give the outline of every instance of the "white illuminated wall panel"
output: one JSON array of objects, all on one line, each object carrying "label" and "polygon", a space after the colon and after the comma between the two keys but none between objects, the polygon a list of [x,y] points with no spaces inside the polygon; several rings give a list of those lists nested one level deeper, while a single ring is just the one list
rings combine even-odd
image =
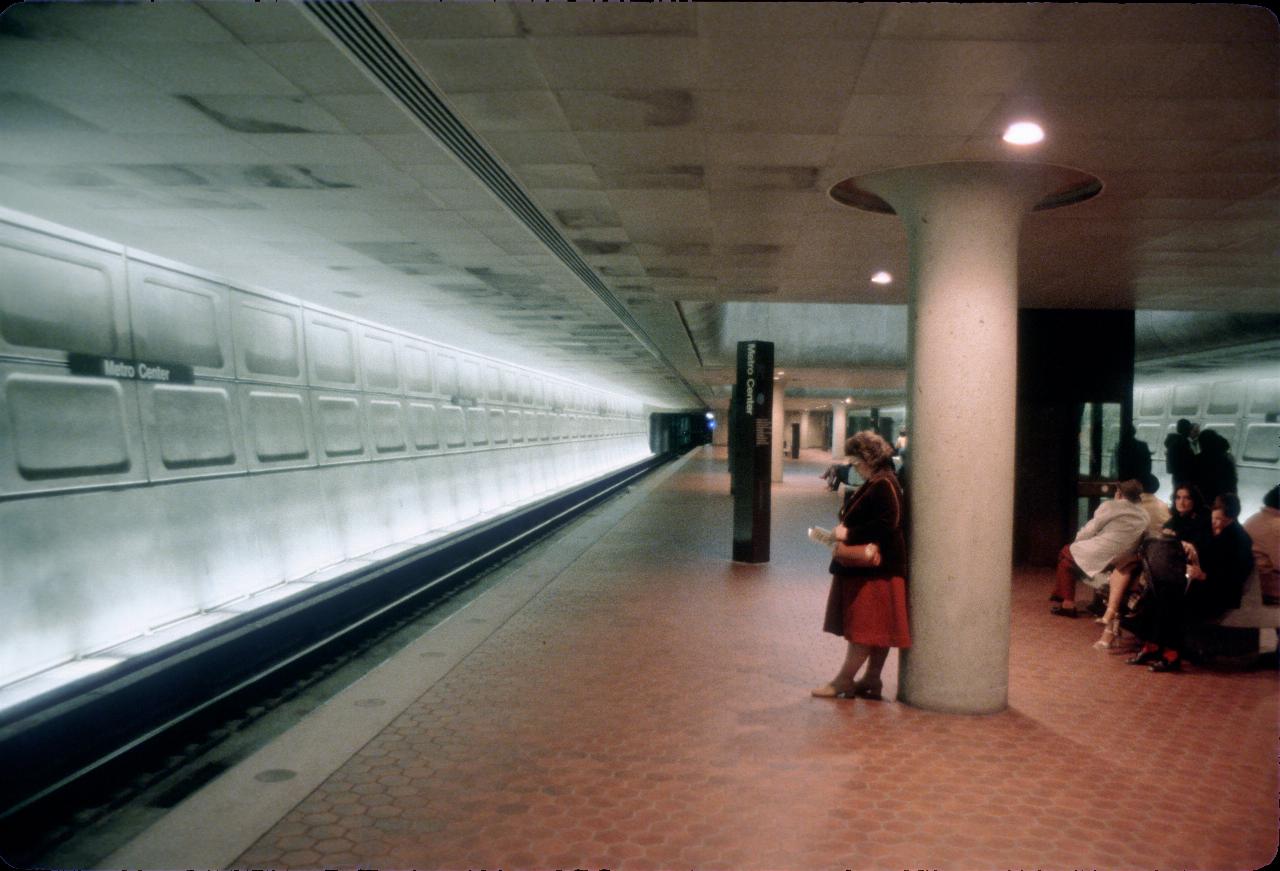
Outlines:
[{"label": "white illuminated wall panel", "polygon": [[302,312],[301,307],[234,290],[231,294],[233,342],[236,351],[237,375],[240,379],[295,384],[305,384],[305,374],[303,364]]},{"label": "white illuminated wall panel", "polygon": [[482,407],[473,407],[465,409],[467,440],[472,447],[483,447],[488,445],[490,437],[488,412]]},{"label": "white illuminated wall panel", "polygon": [[234,362],[230,352],[231,338],[227,287],[194,276],[148,263],[129,261],[129,305],[133,342],[133,356],[141,360],[192,365],[197,377],[217,376],[234,377]]},{"label": "white illuminated wall panel", "polygon": [[446,448],[461,448],[467,444],[467,428],[463,409],[456,406],[443,406],[439,411],[440,431]]},{"label": "white illuminated wall panel", "polygon": [[65,361],[67,352],[80,352],[105,356],[130,354],[123,249],[117,246],[86,244],[78,239],[62,238],[0,220],[0,352],[35,359]]},{"label": "white illuminated wall panel", "polygon": [[140,398],[149,474],[152,480],[201,474],[222,474],[232,471],[245,471],[246,463],[234,383],[209,382],[199,385],[140,385]]},{"label": "white illuminated wall panel", "polygon": [[315,386],[349,389],[359,389],[360,383],[356,345],[356,324],[308,309],[304,309],[306,344],[306,354],[310,369],[310,382]]},{"label": "white illuminated wall panel", "polygon": [[316,392],[312,395],[320,462],[344,462],[366,458],[368,452],[360,396],[353,394],[329,394]]},{"label": "white illuminated wall panel", "polygon": [[401,386],[394,335],[390,333],[367,327],[360,328],[363,359],[364,390],[376,392],[401,393]]},{"label": "white illuminated wall panel", "polygon": [[441,396],[448,398],[458,395],[459,387],[458,361],[455,355],[450,353],[440,352],[435,355],[437,366],[437,379],[436,392]]},{"label": "white illuminated wall panel", "polygon": [[408,450],[408,442],[404,418],[404,408],[401,401],[387,397],[371,397],[366,399],[367,407],[367,417],[370,427],[371,444],[376,456],[386,457],[406,454]]},{"label": "white illuminated wall panel", "polygon": [[70,376],[44,367],[0,363],[0,454],[4,463],[0,483],[6,493],[15,494],[109,484],[137,483],[145,480],[146,470],[144,464],[135,385],[127,382]]},{"label": "white illuminated wall panel", "polygon": [[241,384],[239,388],[250,464],[255,469],[279,468],[303,465],[308,466],[315,464],[307,391],[280,386]]},{"label": "white illuminated wall panel", "polygon": [[411,447],[415,450],[421,452],[437,450],[440,446],[439,430],[436,419],[436,408],[433,404],[419,401],[409,401],[408,406],[408,417]]},{"label": "white illuminated wall panel", "polygon": [[411,396],[423,397],[433,395],[434,383],[432,375],[431,356],[430,350],[424,345],[407,340],[402,343],[400,359],[404,370],[405,392]]}]

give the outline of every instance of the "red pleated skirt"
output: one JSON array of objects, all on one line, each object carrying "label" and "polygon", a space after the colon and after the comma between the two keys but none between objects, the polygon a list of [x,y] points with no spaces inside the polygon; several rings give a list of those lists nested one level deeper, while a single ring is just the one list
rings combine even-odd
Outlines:
[{"label": "red pleated skirt", "polygon": [[854,643],[875,647],[909,648],[911,643],[907,613],[906,580],[902,577],[846,576],[833,576],[823,630],[841,636]]}]

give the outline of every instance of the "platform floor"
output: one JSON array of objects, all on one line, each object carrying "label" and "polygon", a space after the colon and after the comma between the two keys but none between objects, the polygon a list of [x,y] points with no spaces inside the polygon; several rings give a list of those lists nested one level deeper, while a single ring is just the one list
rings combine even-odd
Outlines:
[{"label": "platform floor", "polygon": [[[99,867],[714,869],[809,868],[1241,869],[1265,866],[1277,852],[1277,672],[1191,669],[1180,675],[1157,675],[1090,648],[1098,627],[1090,620],[1066,620],[1048,615],[1049,571],[1017,573],[1014,582],[1009,709],[991,716],[942,715],[891,702],[814,700],[808,690],[834,674],[844,643],[819,631],[828,583],[823,552],[803,537],[808,524],[830,525],[837,500],[816,477],[826,459],[816,451],[786,465],[786,482],[773,490],[773,560],[759,567],[730,562],[731,505],[723,453],[703,448],[598,510],[566,536],[530,555],[519,571],[315,712],[286,735],[193,795]],[[896,688],[896,653],[886,669],[888,695]]]}]

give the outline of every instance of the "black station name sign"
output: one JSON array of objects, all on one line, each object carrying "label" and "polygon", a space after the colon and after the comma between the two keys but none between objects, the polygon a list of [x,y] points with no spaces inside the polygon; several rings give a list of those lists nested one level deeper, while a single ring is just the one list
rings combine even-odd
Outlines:
[{"label": "black station name sign", "polygon": [[71,373],[77,375],[165,383],[194,384],[194,370],[190,365],[112,357],[107,357],[78,353],[69,353],[67,362]]},{"label": "black station name sign", "polygon": [[755,563],[769,562],[770,557],[772,430],[774,343],[762,341],[742,341],[737,346],[737,372],[730,428],[730,449],[733,454],[731,491],[734,498],[734,520],[733,561]]}]

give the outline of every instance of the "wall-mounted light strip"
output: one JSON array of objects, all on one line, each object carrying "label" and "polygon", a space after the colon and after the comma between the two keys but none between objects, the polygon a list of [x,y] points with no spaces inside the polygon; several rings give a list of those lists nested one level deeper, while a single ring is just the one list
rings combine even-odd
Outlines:
[{"label": "wall-mounted light strip", "polygon": [[704,403],[697,392],[582,257],[494,157],[436,93],[421,73],[397,48],[357,2],[305,2],[304,7],[356,61],[463,163],[502,203],[606,305],[636,339],[679,380],[700,406]]}]

